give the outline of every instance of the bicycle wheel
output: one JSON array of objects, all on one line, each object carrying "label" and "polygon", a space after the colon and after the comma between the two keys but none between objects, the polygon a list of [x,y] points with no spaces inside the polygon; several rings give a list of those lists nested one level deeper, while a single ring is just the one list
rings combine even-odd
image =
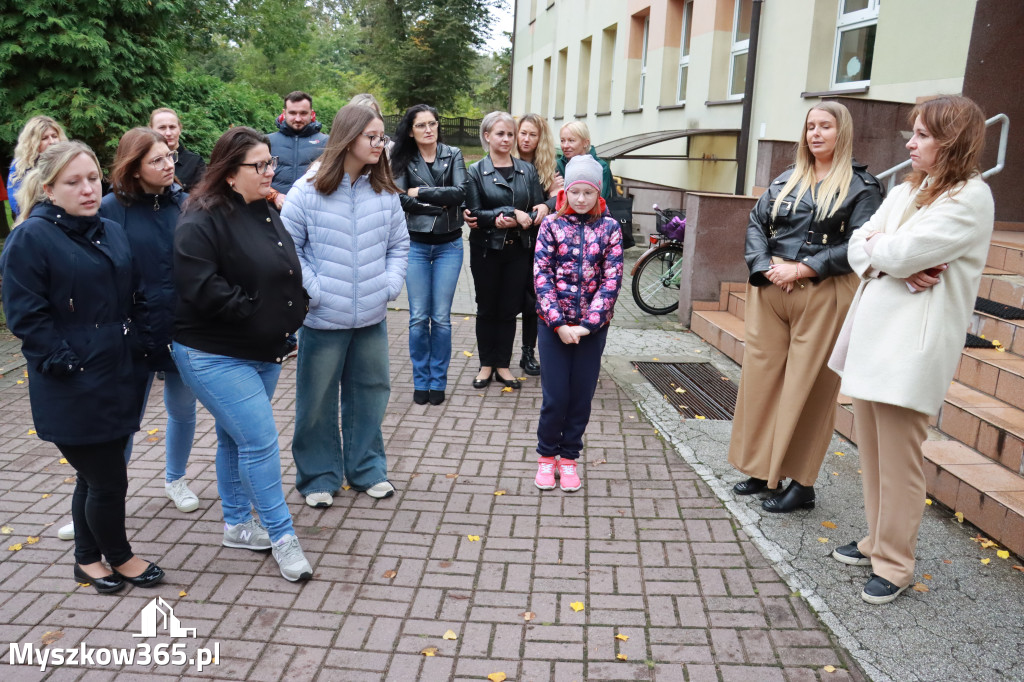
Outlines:
[{"label": "bicycle wheel", "polygon": [[641,262],[632,281],[632,294],[636,303],[644,312],[655,315],[667,314],[677,309],[679,304],[679,291],[683,252],[682,244],[668,244],[659,248]]}]

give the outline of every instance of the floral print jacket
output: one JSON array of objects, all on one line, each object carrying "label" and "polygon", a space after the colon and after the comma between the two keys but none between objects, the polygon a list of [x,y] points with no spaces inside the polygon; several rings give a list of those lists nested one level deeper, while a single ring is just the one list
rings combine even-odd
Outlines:
[{"label": "floral print jacket", "polygon": [[537,296],[537,311],[541,320],[551,329],[564,325],[580,325],[594,332],[609,323],[622,281],[623,273],[623,254],[620,225],[606,210],[602,199],[603,215],[598,218],[571,212],[563,216],[551,215],[542,221],[535,247],[534,272],[534,284]]}]

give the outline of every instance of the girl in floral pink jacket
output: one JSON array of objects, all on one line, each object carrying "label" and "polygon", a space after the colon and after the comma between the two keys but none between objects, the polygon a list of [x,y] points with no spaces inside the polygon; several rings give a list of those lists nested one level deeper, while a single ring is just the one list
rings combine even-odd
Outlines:
[{"label": "girl in floral pink jacket", "polygon": [[576,466],[590,414],[608,328],[622,280],[623,256],[620,224],[610,215],[601,196],[602,168],[591,156],[572,157],[565,169],[565,189],[559,193],[557,214],[544,219],[535,246],[534,275],[538,314],[542,323],[539,329],[538,346],[543,361],[541,375],[543,399],[538,428],[538,471],[534,482],[541,490],[554,489],[556,465],[560,476],[560,488],[567,492],[579,490],[582,484]]}]

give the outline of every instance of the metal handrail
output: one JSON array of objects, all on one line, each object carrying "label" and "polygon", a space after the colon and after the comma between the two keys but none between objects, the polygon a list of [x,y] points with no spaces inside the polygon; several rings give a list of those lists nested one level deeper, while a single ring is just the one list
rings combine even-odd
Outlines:
[{"label": "metal handrail", "polygon": [[[998,148],[996,165],[981,174],[984,179],[1000,172],[1004,168],[1010,121],[1007,115],[1000,113],[986,120],[986,128],[999,123],[1001,124],[1000,139]],[[887,182],[887,191],[891,191],[896,186],[896,173],[912,165],[909,159],[877,175],[877,179],[881,182]]]}]

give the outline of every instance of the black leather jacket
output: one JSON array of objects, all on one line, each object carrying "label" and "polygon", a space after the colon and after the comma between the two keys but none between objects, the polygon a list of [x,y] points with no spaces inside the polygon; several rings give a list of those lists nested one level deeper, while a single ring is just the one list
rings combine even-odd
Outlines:
[{"label": "black leather jacket", "polygon": [[503,176],[495,170],[491,157],[487,155],[468,170],[469,180],[466,187],[466,208],[475,214],[478,220],[478,228],[471,231],[469,239],[471,243],[499,250],[503,248],[507,241],[514,240],[517,233],[524,247],[532,248],[537,234],[537,226],[527,231],[518,227],[506,229],[496,228],[495,221],[499,214],[512,218],[515,208],[530,213],[534,206],[545,202],[546,198],[534,165],[513,157],[514,176],[510,182],[506,182]]},{"label": "black leather jacket", "polygon": [[434,174],[418,151],[410,160],[404,172],[395,178],[396,185],[403,190],[418,186],[418,196],[413,198],[403,192],[399,196],[404,211],[409,232],[444,234],[459,230],[464,222],[461,207],[465,200],[467,175],[461,150],[438,142],[434,167],[440,174],[440,180],[435,180]]},{"label": "black leather jacket", "polygon": [[[746,237],[745,255],[750,274],[749,281],[753,286],[766,286],[772,284],[763,274],[770,268],[772,256],[804,263],[818,273],[812,282],[852,272],[847,257],[848,241],[853,231],[868,221],[882,203],[882,189],[876,178],[867,172],[865,165],[854,162],[850,189],[844,202],[835,213],[820,222],[814,218],[815,204],[809,191],[804,193],[799,203],[784,201],[773,221],[771,215],[773,204],[794,170],[789,169],[776,178],[760,198],[751,212]],[[795,199],[795,191],[786,198]]]}]

